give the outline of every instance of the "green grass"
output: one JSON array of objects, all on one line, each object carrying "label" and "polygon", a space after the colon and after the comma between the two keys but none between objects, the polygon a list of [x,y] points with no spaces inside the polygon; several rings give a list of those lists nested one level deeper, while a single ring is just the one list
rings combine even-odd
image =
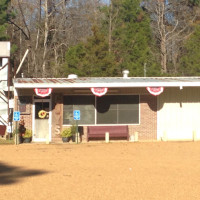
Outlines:
[{"label": "green grass", "polygon": [[12,139],[8,140],[7,138],[7,140],[0,138],[0,145],[5,144],[14,144],[14,140]]}]

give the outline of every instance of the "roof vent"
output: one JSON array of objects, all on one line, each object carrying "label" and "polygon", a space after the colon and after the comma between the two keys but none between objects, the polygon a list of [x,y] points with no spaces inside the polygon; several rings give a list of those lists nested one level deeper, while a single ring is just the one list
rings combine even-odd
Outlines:
[{"label": "roof vent", "polygon": [[122,74],[123,72],[123,78],[128,78],[129,70],[123,70]]},{"label": "roof vent", "polygon": [[75,74],[69,74],[68,77],[68,79],[75,79],[79,77]]}]

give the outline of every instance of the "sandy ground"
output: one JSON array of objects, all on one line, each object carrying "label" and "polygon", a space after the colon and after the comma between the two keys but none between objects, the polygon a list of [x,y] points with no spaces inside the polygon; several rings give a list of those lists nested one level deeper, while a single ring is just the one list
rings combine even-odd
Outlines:
[{"label": "sandy ground", "polygon": [[158,200],[183,200],[196,200],[200,199],[200,142],[166,142],[144,143],[130,143],[125,142],[121,143],[114,143],[62,144],[57,145],[35,144],[7,145],[0,145],[0,200],[50,200],[54,199],[59,200]]}]

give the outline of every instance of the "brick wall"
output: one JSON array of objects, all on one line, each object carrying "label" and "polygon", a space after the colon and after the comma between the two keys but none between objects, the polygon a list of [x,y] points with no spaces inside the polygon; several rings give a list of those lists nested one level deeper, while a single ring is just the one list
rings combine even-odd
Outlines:
[{"label": "brick wall", "polygon": [[25,122],[25,128],[28,129],[32,130],[32,115],[31,114],[27,115],[22,114],[21,117],[23,117]]},{"label": "brick wall", "polygon": [[59,94],[54,94],[52,98],[52,142],[58,143],[61,142],[61,135],[63,116],[62,118],[63,112],[63,97],[61,93]]},{"label": "brick wall", "polygon": [[[136,132],[138,132],[138,140],[141,141],[150,141],[157,140],[157,97],[150,95],[145,95],[140,95],[140,124],[138,125],[129,125],[129,135],[133,134]],[[87,136],[87,128],[85,125],[83,128],[82,142],[86,142]]]},{"label": "brick wall", "polygon": [[[15,111],[20,111],[20,118],[22,118],[22,116],[25,122],[25,128],[28,129],[32,130],[32,105],[33,107],[32,102],[32,100],[28,102],[26,103],[28,104],[24,104],[25,108],[26,108],[25,112],[21,112],[20,107],[19,109],[18,99],[20,98],[15,96]],[[32,96],[30,96],[30,99],[32,99]],[[15,127],[15,122],[14,125]]]},{"label": "brick wall", "polygon": [[[138,131],[138,137],[139,141],[149,141],[156,140],[157,138],[157,97],[151,96],[153,95],[149,95],[143,94],[145,95],[140,95],[140,124],[138,125],[129,125],[129,135],[133,134]],[[25,123],[25,127],[28,129],[32,129],[32,104],[31,102],[30,109],[30,113],[22,114],[20,115],[24,117]],[[53,107],[53,120],[52,118],[53,122],[58,116],[56,116],[56,110],[60,110],[58,111],[59,116],[62,116],[62,107],[58,109],[54,107],[56,104],[54,101],[55,105]],[[82,132],[82,141],[85,142],[87,138],[87,128],[88,127],[84,126]],[[60,134],[59,136],[56,135],[55,130],[52,130],[52,139],[56,141],[57,136],[58,137],[60,138]],[[60,123],[63,121],[60,118],[59,123],[62,126]],[[62,102],[59,102],[58,105],[62,105]],[[54,122],[51,123],[54,125]],[[52,127],[56,128],[53,126],[52,126]]]},{"label": "brick wall", "polygon": [[157,97],[156,97],[152,95],[140,95],[140,124],[138,125],[130,125],[129,128],[129,135],[133,134],[134,132],[138,132],[138,139],[141,140],[157,140]]}]

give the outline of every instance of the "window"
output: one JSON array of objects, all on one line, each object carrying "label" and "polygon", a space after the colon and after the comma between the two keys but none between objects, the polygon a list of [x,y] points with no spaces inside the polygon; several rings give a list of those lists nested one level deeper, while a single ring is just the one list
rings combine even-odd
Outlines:
[{"label": "window", "polygon": [[87,96],[65,96],[64,99],[63,124],[73,124],[73,110],[80,110],[81,115],[81,119],[78,123],[83,125],[85,124],[89,125],[96,124],[139,124],[139,95],[108,95],[103,97]]},{"label": "window", "polygon": [[139,122],[139,96],[137,95],[111,95],[109,96],[105,96],[98,98],[97,99],[97,124],[138,124]]},{"label": "window", "polygon": [[3,63],[2,59],[3,60],[4,59],[0,58],[0,67],[2,67]]},{"label": "window", "polygon": [[64,102],[63,119],[63,124],[73,124],[73,111],[76,110],[80,110],[80,120],[77,122],[80,124],[94,124],[95,122],[95,97],[93,96],[65,96],[64,98]]}]

